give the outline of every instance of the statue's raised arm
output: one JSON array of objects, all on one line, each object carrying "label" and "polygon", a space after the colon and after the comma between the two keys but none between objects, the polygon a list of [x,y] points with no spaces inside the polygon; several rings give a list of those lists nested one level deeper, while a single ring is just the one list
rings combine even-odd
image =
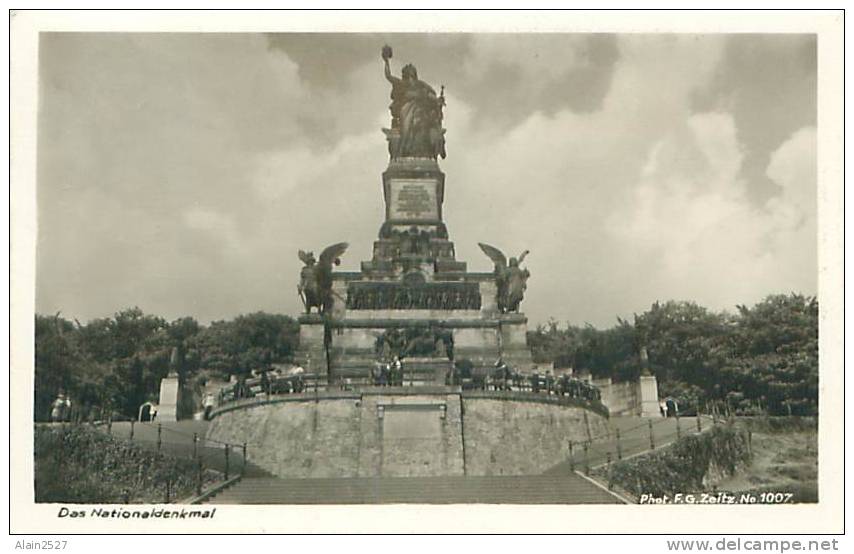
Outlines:
[{"label": "statue's raised arm", "polygon": [[393,52],[391,46],[385,45],[382,50],[382,57],[384,61],[384,73],[387,80],[394,85],[400,82],[400,79],[396,77],[392,74],[390,69],[389,60],[392,56]]}]

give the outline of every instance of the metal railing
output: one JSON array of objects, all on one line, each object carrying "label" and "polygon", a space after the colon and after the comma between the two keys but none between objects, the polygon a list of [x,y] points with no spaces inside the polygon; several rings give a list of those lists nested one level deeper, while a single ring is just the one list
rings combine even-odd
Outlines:
[{"label": "metal railing", "polygon": [[568,440],[566,463],[570,471],[579,471],[588,476],[603,468],[608,480],[608,489],[613,488],[610,479],[610,467],[613,463],[661,449],[686,436],[699,434],[725,420],[717,414],[698,415],[687,417],[660,417],[646,418],[628,427],[621,426],[623,421],[637,421],[629,418],[614,418],[605,432],[591,436],[584,440]]},{"label": "metal railing", "polygon": [[[392,373],[388,375],[373,375],[365,378],[362,383],[350,380],[334,384],[326,384],[320,375],[302,374],[298,377],[286,377],[274,378],[264,381],[258,378],[241,383],[234,383],[220,389],[216,396],[216,405],[213,409],[235,402],[251,398],[267,398],[334,390],[357,391],[360,387],[405,386],[404,372],[399,375]],[[568,378],[555,378],[543,375],[531,375],[513,374],[503,378],[487,375],[464,378],[449,378],[445,384],[451,386],[458,386],[464,391],[489,391],[520,392],[567,398],[601,405],[601,394],[598,388],[581,380]]]}]

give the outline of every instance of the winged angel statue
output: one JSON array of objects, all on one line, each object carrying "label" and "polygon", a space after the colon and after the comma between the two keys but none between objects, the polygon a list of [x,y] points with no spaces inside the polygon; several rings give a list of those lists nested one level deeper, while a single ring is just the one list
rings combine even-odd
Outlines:
[{"label": "winged angel statue", "polygon": [[298,292],[308,314],[313,307],[317,307],[319,313],[326,313],[331,308],[333,299],[332,284],[332,267],[340,264],[340,258],[348,248],[348,243],[343,242],[329,246],[320,254],[319,261],[315,259],[313,252],[307,252],[299,250],[298,256],[305,265],[301,270]]},{"label": "winged angel statue", "polygon": [[495,267],[494,271],[498,288],[497,297],[498,308],[502,313],[519,312],[519,305],[523,299],[530,273],[527,269],[522,269],[520,265],[524,259],[530,252],[526,250],[517,258],[511,257],[508,264],[506,256],[495,247],[482,243],[478,243],[479,247],[492,261]]}]

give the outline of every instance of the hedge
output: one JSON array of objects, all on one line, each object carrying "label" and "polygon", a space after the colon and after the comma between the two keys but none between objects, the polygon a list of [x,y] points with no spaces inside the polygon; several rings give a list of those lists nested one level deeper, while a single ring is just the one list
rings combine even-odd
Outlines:
[{"label": "hedge", "polygon": [[[35,476],[35,502],[104,503],[162,503],[165,499],[167,481],[170,485],[172,500],[190,497],[196,491],[198,475],[198,463],[188,458],[180,458],[150,450],[125,440],[117,439],[87,425],[68,425],[54,426],[36,425],[34,434]],[[203,475],[204,486],[221,478],[217,472],[206,470]]]},{"label": "hedge", "polygon": [[664,449],[612,464],[607,472],[607,478],[611,484],[616,485],[636,496],[646,493],[660,495],[696,491],[708,488],[704,483],[712,472],[724,475],[732,475],[738,467],[750,460],[749,436],[746,430],[728,425],[718,425],[701,434],[686,436]]}]

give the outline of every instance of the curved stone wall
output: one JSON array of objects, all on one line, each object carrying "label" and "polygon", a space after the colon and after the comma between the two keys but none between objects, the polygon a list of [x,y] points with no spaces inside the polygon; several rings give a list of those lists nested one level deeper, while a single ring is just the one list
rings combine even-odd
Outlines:
[{"label": "curved stone wall", "polygon": [[403,387],[351,392],[290,395],[230,404],[217,410],[209,428],[207,439],[247,444],[247,456],[250,461],[280,477],[367,477],[384,476],[537,474],[562,461],[567,453],[567,440],[581,441],[606,431],[608,419],[590,408],[572,401],[514,393],[494,392],[462,393],[441,386],[435,390]]},{"label": "curved stone wall", "polygon": [[259,403],[220,413],[212,420],[207,435],[208,439],[240,444],[247,442],[247,459],[275,475],[282,477],[341,477],[358,475],[357,469],[360,437],[359,410],[354,399],[328,399],[266,403]]},{"label": "curved stone wall", "polygon": [[607,419],[591,410],[578,406],[528,400],[490,398],[486,397],[464,398],[464,436],[466,473],[470,475],[520,475],[541,473],[565,459],[568,453],[568,440],[582,441],[607,432]]}]

